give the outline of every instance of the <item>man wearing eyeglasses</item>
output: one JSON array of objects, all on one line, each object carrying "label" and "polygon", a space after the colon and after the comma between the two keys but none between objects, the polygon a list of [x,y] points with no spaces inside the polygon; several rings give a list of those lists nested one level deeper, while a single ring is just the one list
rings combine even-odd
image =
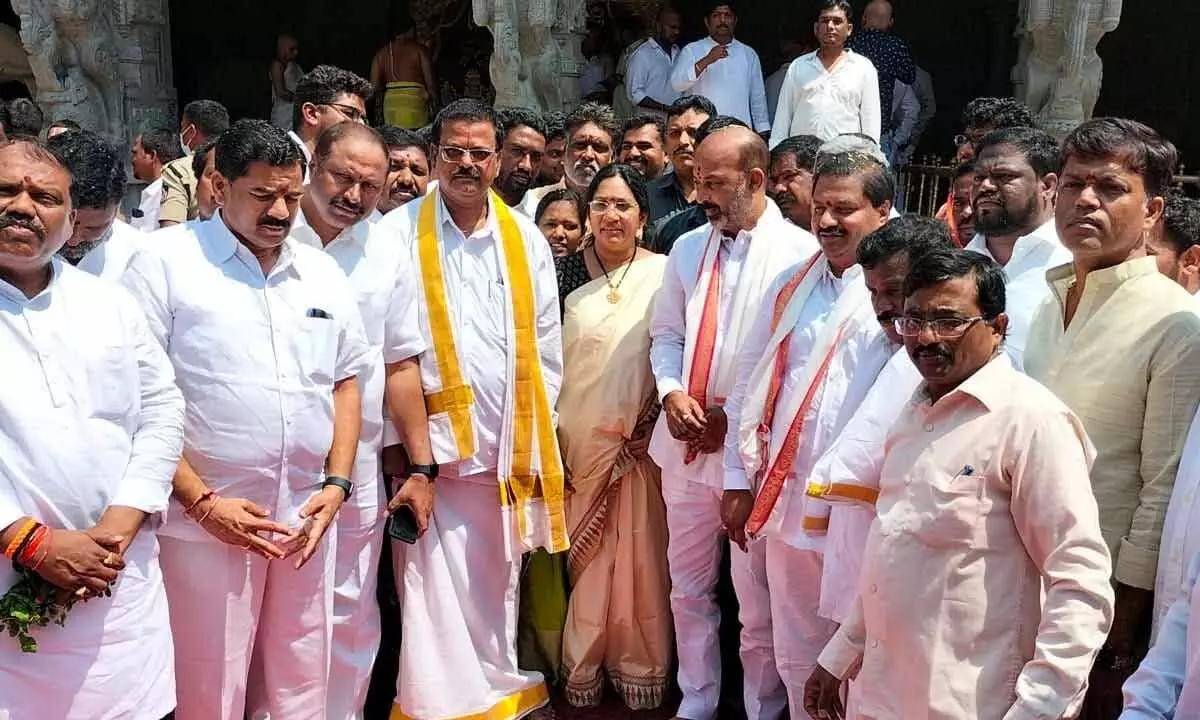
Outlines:
[{"label": "man wearing eyeglasses", "polygon": [[876,506],[878,515],[869,533],[855,606],[824,650],[804,690],[804,709],[814,717],[843,717],[839,685],[861,664],[856,678],[858,715],[877,718],[957,717],[990,720],[1076,716],[1092,664],[1114,618],[1110,555],[1100,530],[1088,469],[1096,455],[1080,420],[1046,388],[1016,370],[1001,348],[1007,326],[1003,270],[990,258],[967,251],[944,249],[923,254],[906,278],[904,314],[894,324],[923,380],[889,435]]},{"label": "man wearing eyeglasses", "polygon": [[305,177],[307,182],[308,169],[318,137],[329,127],[345,121],[366,123],[366,101],[373,93],[373,87],[367,80],[349,71],[329,65],[319,65],[301,78],[294,92],[293,129],[287,134],[301,149],[305,159]]},{"label": "man wearing eyeglasses", "polygon": [[394,715],[436,720],[464,717],[523,717],[538,713],[550,701],[542,674],[518,669],[515,639],[522,554],[540,548],[556,553],[567,548],[563,474],[552,414],[561,380],[561,335],[557,283],[550,247],[534,224],[489,190],[499,173],[501,137],[495,111],[478,101],[462,99],[443,108],[432,125],[437,189],[387,215],[377,227],[411,250],[420,284],[418,307],[422,337],[430,348],[418,359],[435,464],[409,466],[413,475],[402,487],[419,495],[417,530],[427,530],[414,544],[392,543],[404,632]]}]

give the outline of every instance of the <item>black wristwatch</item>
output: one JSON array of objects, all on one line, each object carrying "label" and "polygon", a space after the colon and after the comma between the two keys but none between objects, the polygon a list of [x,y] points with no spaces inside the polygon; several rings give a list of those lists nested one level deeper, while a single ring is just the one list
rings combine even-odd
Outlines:
[{"label": "black wristwatch", "polygon": [[348,479],[336,476],[327,476],[322,484],[322,489],[331,486],[335,486],[341,489],[344,493],[344,499],[349,499],[352,493],[353,487],[353,483]]},{"label": "black wristwatch", "polygon": [[439,465],[435,462],[428,464],[409,464],[407,469],[409,475],[418,474],[425,475],[430,481],[437,480],[439,473]]}]

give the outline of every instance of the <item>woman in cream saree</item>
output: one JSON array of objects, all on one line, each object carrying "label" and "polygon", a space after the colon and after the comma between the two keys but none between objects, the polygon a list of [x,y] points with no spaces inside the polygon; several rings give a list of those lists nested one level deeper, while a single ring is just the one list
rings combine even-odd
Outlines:
[{"label": "woman in cream saree", "polygon": [[[602,699],[605,676],[630,709],[649,709],[661,705],[668,681],[672,644],[666,552],[667,534],[659,471],[647,455],[648,440],[659,410],[649,359],[649,318],[667,258],[637,249],[636,240],[645,218],[645,191],[640,178],[624,165],[603,169],[588,192],[595,243],[585,251],[590,280],[566,296],[563,326],[564,378],[558,404],[560,441],[571,491],[567,505],[567,521],[572,543],[567,557],[571,592],[563,641],[563,662],[568,702],[577,706],[595,706]],[[621,224],[629,229],[623,243],[616,230]]]}]

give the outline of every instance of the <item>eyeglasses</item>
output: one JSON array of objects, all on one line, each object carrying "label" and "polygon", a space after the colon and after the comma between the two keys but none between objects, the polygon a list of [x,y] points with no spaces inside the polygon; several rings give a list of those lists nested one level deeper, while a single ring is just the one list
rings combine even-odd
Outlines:
[{"label": "eyeglasses", "polygon": [[590,210],[599,215],[606,213],[610,209],[614,209],[621,215],[627,214],[638,207],[636,204],[628,201],[617,201],[593,200],[588,203]]},{"label": "eyeglasses", "polygon": [[473,164],[480,164],[485,162],[493,156],[497,152],[493,149],[477,148],[472,148],[468,149],[455,146],[444,145],[439,147],[440,156],[445,162],[458,164],[461,163],[468,157]]},{"label": "eyeglasses", "polygon": [[357,108],[339,103],[325,103],[324,105],[333,109],[343,116],[348,120],[352,122],[365,123],[365,113]]},{"label": "eyeglasses", "polygon": [[906,316],[893,319],[894,327],[897,333],[905,337],[917,337],[925,327],[929,327],[936,336],[945,339],[957,338],[963,336],[967,330],[977,322],[984,320],[983,316],[978,316],[970,318],[938,318],[930,320]]}]

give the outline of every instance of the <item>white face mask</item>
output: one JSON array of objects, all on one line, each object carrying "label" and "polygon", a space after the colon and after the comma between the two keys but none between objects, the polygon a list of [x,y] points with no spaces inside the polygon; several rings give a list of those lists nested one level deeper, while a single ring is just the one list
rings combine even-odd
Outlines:
[{"label": "white face mask", "polygon": [[195,125],[190,125],[179,135],[182,151],[185,157],[191,157],[194,152],[187,139],[189,129],[195,133]]}]

